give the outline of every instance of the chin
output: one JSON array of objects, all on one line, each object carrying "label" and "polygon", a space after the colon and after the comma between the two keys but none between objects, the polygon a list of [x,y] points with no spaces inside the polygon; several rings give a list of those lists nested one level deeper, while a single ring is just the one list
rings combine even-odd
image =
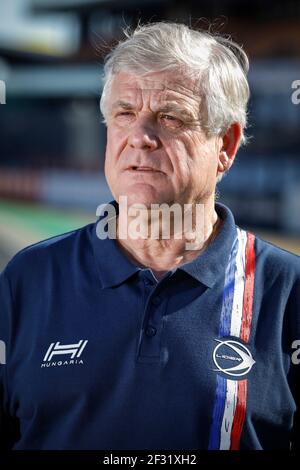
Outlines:
[{"label": "chin", "polygon": [[166,194],[159,193],[156,188],[152,186],[148,186],[148,187],[144,184],[139,184],[137,185],[133,185],[129,187],[122,191],[119,190],[118,199],[122,196],[127,196],[127,205],[129,206],[135,204],[142,204],[149,208],[153,204],[159,204],[163,203],[167,201]]},{"label": "chin", "polygon": [[148,207],[146,208],[150,208],[151,204],[157,203],[155,202],[157,201],[153,198],[148,197],[141,194],[129,194],[127,198],[127,202],[128,206],[135,205],[142,205]]},{"label": "chin", "polygon": [[141,193],[123,193],[123,194],[119,196],[118,200],[120,201],[120,196],[127,196],[127,206],[136,205],[142,205],[148,207],[146,208],[151,208],[151,204],[158,204],[167,203],[166,199],[158,195],[152,195]]}]

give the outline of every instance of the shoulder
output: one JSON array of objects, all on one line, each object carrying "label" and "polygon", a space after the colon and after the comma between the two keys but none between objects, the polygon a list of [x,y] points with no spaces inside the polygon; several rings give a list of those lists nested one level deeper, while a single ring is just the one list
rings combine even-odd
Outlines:
[{"label": "shoulder", "polygon": [[297,285],[298,287],[300,284],[300,257],[265,240],[258,236],[255,236],[255,253],[256,257],[255,262],[255,276],[258,283],[266,288],[269,287],[278,288],[281,292],[286,294]]},{"label": "shoulder", "polygon": [[284,269],[293,270],[300,274],[300,256],[299,256],[279,247],[268,241],[267,241],[256,235],[255,234],[256,246],[256,253],[257,259],[261,259],[263,263],[264,262],[275,269],[279,270]]},{"label": "shoulder", "polygon": [[4,271],[8,277],[13,277],[19,273],[24,273],[24,271],[29,274],[34,270],[39,271],[38,267],[42,268],[55,260],[64,262],[73,255],[74,251],[78,250],[82,246],[87,246],[89,242],[89,236],[95,223],[92,223],[78,229],[49,238],[26,247],[14,255],[7,265]]}]

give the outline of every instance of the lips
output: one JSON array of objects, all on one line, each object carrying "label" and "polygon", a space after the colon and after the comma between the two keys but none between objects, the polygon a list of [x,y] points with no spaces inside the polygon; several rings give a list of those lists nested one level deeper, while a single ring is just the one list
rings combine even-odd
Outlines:
[{"label": "lips", "polygon": [[162,173],[161,171],[155,168],[148,166],[135,166],[133,165],[129,167],[128,166],[127,170],[137,172],[151,172]]}]

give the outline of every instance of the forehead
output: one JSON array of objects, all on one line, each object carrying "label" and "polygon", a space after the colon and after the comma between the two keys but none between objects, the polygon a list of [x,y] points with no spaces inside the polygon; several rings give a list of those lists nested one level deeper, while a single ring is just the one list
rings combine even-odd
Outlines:
[{"label": "forehead", "polygon": [[137,75],[127,72],[121,72],[114,77],[111,89],[110,101],[115,102],[122,100],[139,104],[146,100],[150,100],[152,104],[173,101],[190,106],[199,106],[199,92],[197,94],[196,81],[186,74],[178,77],[174,77],[175,73],[169,71],[167,72],[155,72],[142,75]]}]

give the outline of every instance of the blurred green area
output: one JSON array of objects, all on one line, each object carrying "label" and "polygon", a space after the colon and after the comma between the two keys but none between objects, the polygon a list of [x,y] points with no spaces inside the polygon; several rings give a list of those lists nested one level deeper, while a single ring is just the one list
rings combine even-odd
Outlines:
[{"label": "blurred green area", "polygon": [[40,204],[36,204],[3,200],[0,199],[0,272],[12,256],[17,252],[26,246],[30,245],[44,239],[73,230],[92,222],[96,219],[96,215],[92,213],[81,211],[75,211],[71,209],[59,209]]},{"label": "blurred green area", "polygon": [[23,202],[0,201],[0,216],[1,224],[9,224],[11,223],[20,225],[20,229],[28,229],[38,234],[38,236],[45,237],[54,236],[58,234],[72,230],[93,221],[93,214],[89,214],[72,210],[67,210],[69,211],[49,207],[38,204],[27,204]]}]

